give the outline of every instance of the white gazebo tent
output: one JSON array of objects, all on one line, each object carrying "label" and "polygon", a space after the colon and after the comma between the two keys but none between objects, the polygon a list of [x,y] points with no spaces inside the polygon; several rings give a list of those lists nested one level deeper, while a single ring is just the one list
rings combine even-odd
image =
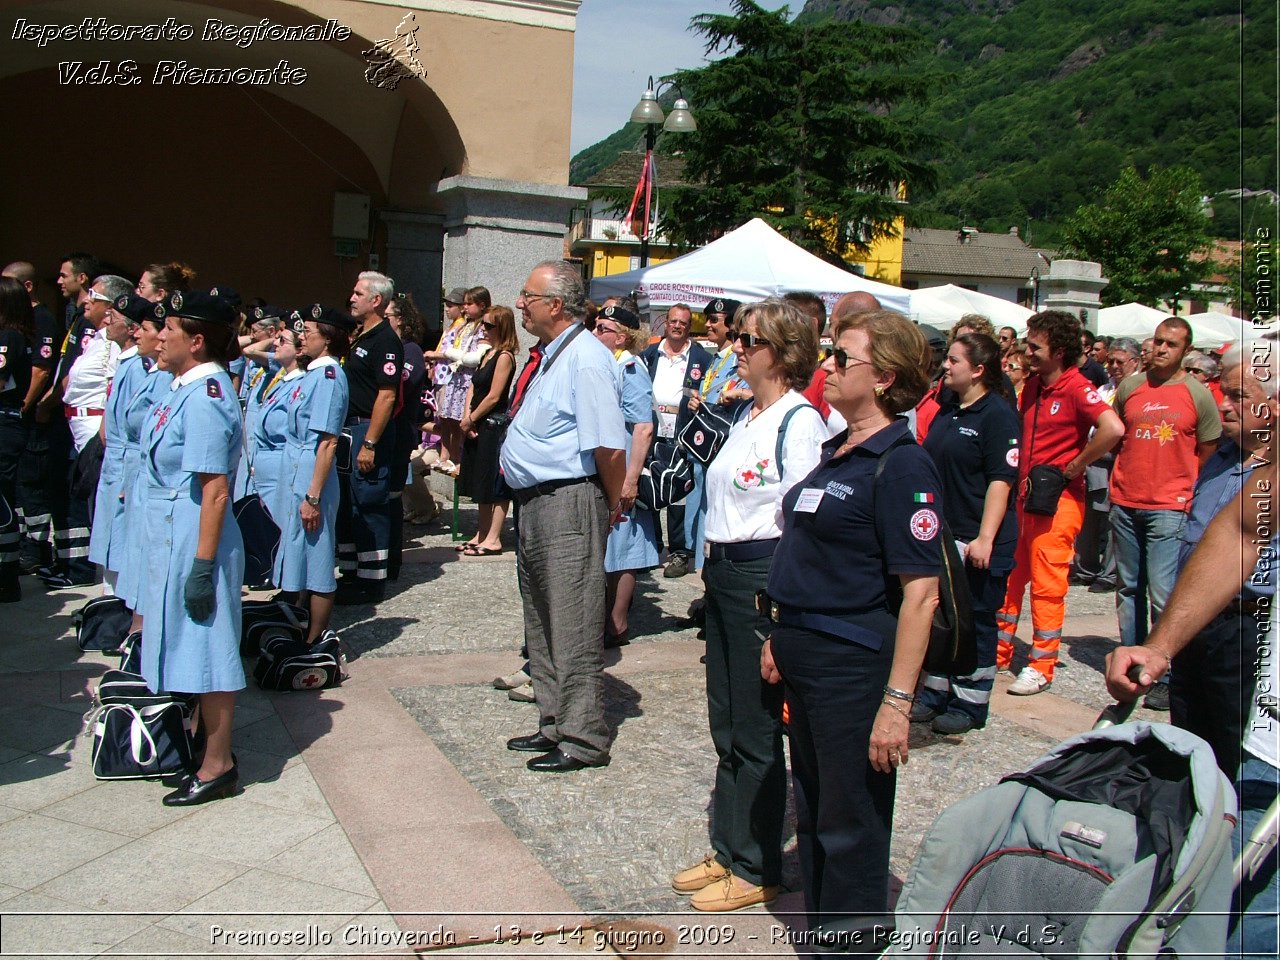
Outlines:
[{"label": "white gazebo tent", "polygon": [[1250,335],[1256,328],[1246,319],[1215,312],[1207,312],[1182,317],[1191,326],[1194,346],[1201,349],[1218,349],[1227,344],[1236,342]]},{"label": "white gazebo tent", "polygon": [[917,322],[930,325],[944,332],[950,330],[964,314],[972,313],[984,316],[998,329],[1003,326],[1013,327],[1020,337],[1026,333],[1026,321],[1032,314],[1031,310],[1013,302],[947,283],[941,286],[918,289],[911,292],[910,317]]},{"label": "white gazebo tent", "polygon": [[1103,308],[1098,311],[1097,334],[1101,336],[1116,337],[1128,337],[1139,341],[1151,337],[1159,323],[1170,315],[1166,312],[1134,302]]},{"label": "white gazebo tent", "polygon": [[785,238],[758,217],[704,246],[668,262],[619,274],[592,279],[589,294],[598,303],[610,296],[624,296],[634,291],[647,298],[650,308],[662,309],[683,301],[697,311],[709,300],[721,297],[751,302],[796,291],[810,291],[823,298],[829,311],[841,294],[862,290],[875,296],[885,308],[908,313],[910,292],[902,288],[869,280],[823,261]]}]

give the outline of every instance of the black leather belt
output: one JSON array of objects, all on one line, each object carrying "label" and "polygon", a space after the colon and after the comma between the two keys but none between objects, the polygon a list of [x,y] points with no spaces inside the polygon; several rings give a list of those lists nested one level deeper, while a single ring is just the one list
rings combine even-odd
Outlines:
[{"label": "black leather belt", "polygon": [[351,426],[363,423],[367,423],[371,422],[371,417],[353,416],[348,416],[344,425]]},{"label": "black leather belt", "polygon": [[773,623],[785,626],[792,626],[826,634],[855,643],[874,651],[880,651],[883,640],[878,633],[842,617],[807,611],[770,600],[765,591],[759,591],[756,596],[757,609]]},{"label": "black leather belt", "polygon": [[512,490],[516,499],[522,505],[540,496],[546,495],[565,487],[596,481],[597,475],[561,479],[548,481],[524,488]]},{"label": "black leather belt", "polygon": [[707,558],[714,561],[746,562],[773,556],[780,539],[775,539],[730,543],[707,543]]}]

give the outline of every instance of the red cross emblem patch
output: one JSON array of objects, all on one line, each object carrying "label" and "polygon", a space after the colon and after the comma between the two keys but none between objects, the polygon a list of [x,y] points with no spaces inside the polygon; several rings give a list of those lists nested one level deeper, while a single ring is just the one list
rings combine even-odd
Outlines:
[{"label": "red cross emblem patch", "polygon": [[156,422],[153,428],[153,433],[162,430],[169,417],[170,410],[167,406],[158,410]]},{"label": "red cross emblem patch", "polygon": [[940,527],[940,523],[937,513],[931,509],[922,509],[915,512],[911,518],[910,527],[912,535],[917,539],[923,541],[929,541],[935,538]]}]

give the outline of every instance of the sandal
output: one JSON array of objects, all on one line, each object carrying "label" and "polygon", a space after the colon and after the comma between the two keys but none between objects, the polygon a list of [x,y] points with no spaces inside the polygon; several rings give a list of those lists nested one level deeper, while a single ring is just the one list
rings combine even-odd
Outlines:
[{"label": "sandal", "polygon": [[468,549],[463,551],[463,556],[482,557],[500,556],[503,552],[502,548],[491,548],[481,547],[477,545],[468,545]]}]

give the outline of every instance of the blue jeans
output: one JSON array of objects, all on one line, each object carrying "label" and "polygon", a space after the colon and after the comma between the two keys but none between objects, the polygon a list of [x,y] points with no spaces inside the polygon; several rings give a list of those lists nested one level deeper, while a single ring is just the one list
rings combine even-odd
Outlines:
[{"label": "blue jeans", "polygon": [[[1141,645],[1167,602],[1177,577],[1180,536],[1186,520],[1185,512],[1176,510],[1148,510],[1123,507],[1113,503],[1110,516],[1117,572],[1117,610],[1121,643],[1126,646]],[[1151,614],[1148,619],[1148,600]]]},{"label": "blue jeans", "polygon": [[[1278,852],[1274,849],[1253,879],[1245,881],[1233,899],[1231,928],[1228,935],[1226,957],[1256,959],[1276,957],[1278,930],[1277,918],[1280,913],[1280,874],[1277,869]],[[1280,792],[1280,770],[1247,753],[1236,778],[1241,807],[1241,817],[1232,837],[1232,854],[1238,857],[1244,841],[1264,815],[1268,807]]]}]

